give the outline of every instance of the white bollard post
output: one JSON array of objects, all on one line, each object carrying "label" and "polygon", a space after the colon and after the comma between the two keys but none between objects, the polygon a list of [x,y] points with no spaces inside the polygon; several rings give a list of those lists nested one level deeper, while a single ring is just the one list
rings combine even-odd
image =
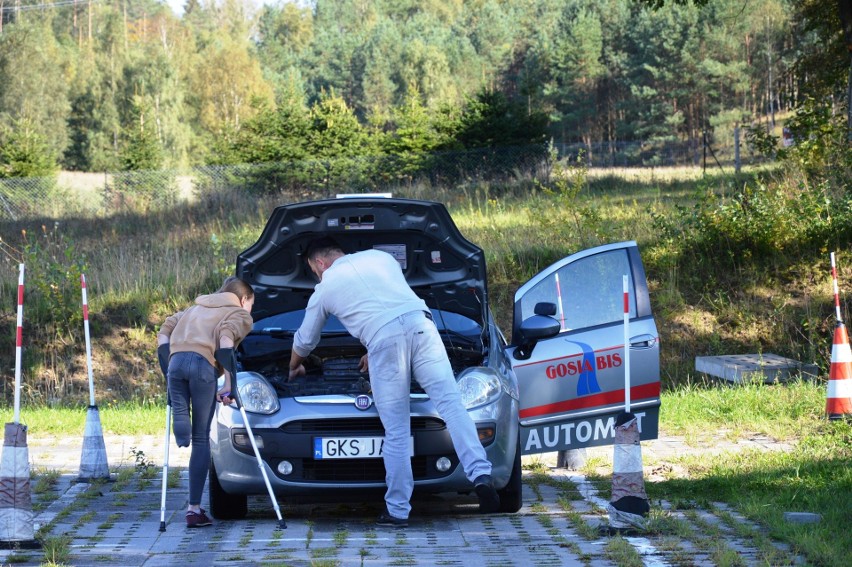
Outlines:
[{"label": "white bollard post", "polygon": [[639,427],[637,419],[630,411],[631,396],[629,319],[630,311],[628,276],[623,275],[624,332],[624,365],[625,377],[624,382],[625,402],[624,411],[616,418],[611,499],[608,508],[610,533],[618,533],[623,530],[633,528],[644,529],[646,517],[650,509],[644,486]]},{"label": "white bollard post", "polygon": [[95,402],[94,386],[88,313],[87,289],[85,275],[81,273],[82,303],[87,364],[90,394],[90,404],[88,408],[84,434],[79,477],[77,482],[91,482],[97,480],[110,480],[105,446],[98,408]]},{"label": "white bollard post", "polygon": [[22,360],[22,337],[24,282],[25,264],[19,264],[19,271],[16,341],[15,382],[13,423],[5,423],[3,453],[0,462],[0,547],[8,549],[28,548],[27,549],[39,548],[40,544],[34,538],[34,529],[30,487],[30,473],[27,440],[27,427],[19,423],[20,419],[21,366]]}]

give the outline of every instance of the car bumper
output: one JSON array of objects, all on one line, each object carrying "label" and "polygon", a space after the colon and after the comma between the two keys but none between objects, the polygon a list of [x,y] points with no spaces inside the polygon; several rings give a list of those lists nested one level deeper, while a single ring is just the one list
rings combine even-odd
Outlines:
[{"label": "car bumper", "polygon": [[[314,459],[314,438],[326,436],[348,437],[359,436],[381,436],[383,432],[375,407],[363,412],[341,404],[301,404],[291,399],[282,399],[282,409],[275,416],[247,415],[273,490],[282,495],[318,497],[343,490],[360,491],[386,488],[382,458]],[[416,492],[468,492],[473,485],[466,477],[454,450],[448,430],[428,400],[413,401],[411,406],[414,453],[412,464]],[[240,413],[233,408],[220,406],[211,429],[211,453],[219,483],[226,492],[234,494],[263,494],[266,489]],[[479,431],[491,463],[494,483],[499,489],[508,482],[514,460],[518,436],[517,402],[508,396],[502,396],[500,400],[469,412]],[[438,471],[437,463],[443,456],[450,461],[449,470]],[[293,471],[285,475],[278,469],[285,460]]]}]

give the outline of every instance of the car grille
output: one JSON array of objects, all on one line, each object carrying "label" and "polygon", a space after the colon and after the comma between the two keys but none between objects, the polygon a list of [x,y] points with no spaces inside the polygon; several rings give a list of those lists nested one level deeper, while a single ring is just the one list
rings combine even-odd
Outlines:
[{"label": "car grille", "polygon": [[[352,435],[368,434],[375,435],[384,435],[384,429],[379,418],[352,418],[317,420],[305,420],[290,422],[280,428],[284,433],[299,433],[317,435],[325,435],[337,433]],[[411,431],[437,431],[445,429],[444,421],[434,418],[412,417],[411,422]]]},{"label": "car grille", "polygon": [[[292,455],[288,457],[294,467],[294,472],[290,479],[296,478],[305,482],[360,482],[383,483],[386,475],[383,458],[357,459],[334,459],[320,460]],[[295,443],[309,442],[313,436],[384,436],[384,429],[378,417],[366,417],[362,418],[339,418],[319,420],[299,420],[285,424],[279,430],[282,435],[291,436]],[[411,430],[414,435],[420,434],[436,438],[445,438],[447,445],[436,454],[415,455],[411,460],[414,480],[437,479],[449,475],[458,463],[458,458],[453,450],[444,421],[433,417],[411,417]],[[438,472],[435,465],[439,456],[448,456],[453,464],[448,472]],[[273,459],[270,463],[275,471],[280,457]],[[287,441],[282,441],[282,446],[288,446]]]},{"label": "car grille", "polygon": [[[302,479],[307,481],[344,482],[383,482],[385,478],[385,468],[382,460],[383,459],[355,459],[327,461],[308,459],[302,460]],[[412,469],[415,481],[427,477],[427,457],[412,457]]]}]

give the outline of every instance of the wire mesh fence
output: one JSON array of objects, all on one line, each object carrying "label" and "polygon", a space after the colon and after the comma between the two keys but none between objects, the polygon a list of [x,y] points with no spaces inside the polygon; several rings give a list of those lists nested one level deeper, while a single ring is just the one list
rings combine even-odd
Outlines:
[{"label": "wire mesh fence", "polygon": [[[87,174],[85,181],[61,175],[57,178],[18,178],[0,179],[0,219],[19,220],[37,217],[61,218],[70,216],[91,217],[127,212],[145,212],[174,206],[177,202],[204,199],[216,202],[238,191],[258,196],[276,194],[299,200],[332,196],[341,193],[390,192],[402,196],[429,197],[432,189],[464,186],[475,182],[502,183],[528,179],[547,180],[554,165],[554,158],[592,168],[700,166],[707,161],[707,148],[700,144],[631,142],[626,143],[559,144],[483,149],[470,151],[369,156],[239,165],[196,167],[185,171],[161,170]],[[757,156],[749,156],[745,163],[757,162]]]}]

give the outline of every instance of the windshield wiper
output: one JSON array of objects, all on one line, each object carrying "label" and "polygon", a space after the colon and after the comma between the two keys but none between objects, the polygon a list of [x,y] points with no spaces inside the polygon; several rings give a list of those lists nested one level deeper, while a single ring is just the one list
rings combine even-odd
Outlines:
[{"label": "windshield wiper", "polygon": [[249,335],[254,335],[269,336],[277,338],[292,338],[296,331],[279,328],[265,328],[263,329],[253,330],[249,332]]},{"label": "windshield wiper", "polygon": [[[295,330],[291,330],[279,328],[266,328],[262,329],[249,331],[249,335],[260,336],[270,336],[276,338],[292,338],[296,332]],[[320,334],[323,338],[330,337],[341,337],[351,336],[348,331],[343,330],[339,331],[324,331]]]}]

